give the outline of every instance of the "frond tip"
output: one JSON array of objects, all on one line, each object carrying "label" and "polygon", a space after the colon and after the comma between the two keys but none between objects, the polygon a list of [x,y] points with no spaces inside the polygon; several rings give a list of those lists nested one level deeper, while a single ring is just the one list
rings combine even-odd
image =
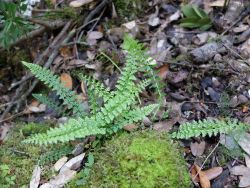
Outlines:
[{"label": "frond tip", "polygon": [[232,132],[233,131],[240,131],[245,129],[246,128],[245,124],[241,123],[234,119],[233,120],[229,119],[225,120],[220,120],[216,119],[214,120],[210,119],[208,120],[204,120],[189,122],[180,125],[179,130],[178,132],[173,132],[172,134],[172,138],[183,139],[189,139],[187,138],[202,136],[202,137],[209,136],[209,137],[218,135],[219,134],[228,134]]}]

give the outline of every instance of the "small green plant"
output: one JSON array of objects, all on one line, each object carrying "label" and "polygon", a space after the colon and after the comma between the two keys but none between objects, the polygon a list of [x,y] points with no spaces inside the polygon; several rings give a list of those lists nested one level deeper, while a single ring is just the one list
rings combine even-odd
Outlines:
[{"label": "small green plant", "polygon": [[201,9],[194,5],[185,5],[181,7],[181,10],[183,14],[185,17],[181,19],[181,26],[187,28],[200,28],[201,30],[205,30],[209,29],[212,25],[212,22],[208,14]]},{"label": "small green plant", "polygon": [[124,38],[123,49],[127,51],[126,64],[121,74],[116,86],[116,90],[112,91],[108,90],[103,84],[93,79],[80,74],[79,77],[90,86],[90,90],[103,99],[104,105],[93,111],[91,116],[85,116],[86,114],[78,101],[74,92],[66,88],[60,83],[59,78],[50,71],[39,66],[39,65],[23,62],[24,65],[30,69],[35,76],[49,86],[52,90],[56,91],[59,97],[63,100],[64,104],[76,114],[76,118],[70,118],[68,122],[62,126],[50,130],[44,134],[37,134],[25,140],[24,142],[42,145],[43,144],[51,144],[59,142],[66,142],[91,135],[103,135],[120,129],[124,126],[128,124],[134,123],[139,121],[152,112],[159,105],[155,104],[137,108],[138,104],[139,93],[144,90],[149,83],[147,79],[136,84],[137,79],[134,74],[143,69],[146,61],[147,62],[149,58],[142,44],[140,44],[128,35]]},{"label": "small green plant", "polygon": [[93,154],[95,158],[95,162],[90,173],[90,177],[84,187],[120,187],[124,188],[129,187],[136,187],[151,188],[155,187],[178,188],[182,187],[185,188],[191,187],[191,181],[186,166],[185,161],[182,156],[176,145],[172,143],[167,134],[156,133],[152,131],[146,132],[135,132],[131,134],[123,133],[114,137],[110,140],[106,141],[102,147],[96,149]]},{"label": "small green plant", "polygon": [[31,27],[32,26],[21,17],[17,16],[17,12],[20,12],[26,10],[26,5],[22,3],[24,1],[22,0],[21,0],[17,2],[19,3],[5,2],[0,2],[0,26],[2,23],[2,28],[0,31],[0,45],[5,48],[9,48],[10,44],[14,42],[21,36],[27,32]]},{"label": "small green plant", "polygon": [[62,157],[68,155],[72,152],[73,148],[74,147],[67,145],[63,145],[65,146],[62,146],[58,148],[58,147],[51,150],[47,152],[40,156],[39,163],[39,164],[43,165],[49,162],[54,162],[58,160]]},{"label": "small green plant", "polygon": [[180,125],[179,130],[178,132],[173,132],[172,134],[172,138],[183,139],[188,139],[188,138],[201,136],[203,137],[207,136],[212,137],[210,136],[215,136],[218,134],[229,134],[233,132],[240,132],[246,130],[246,125],[234,119],[232,121],[231,119],[221,120],[216,119],[214,120],[210,119],[212,120],[204,120],[189,122]]},{"label": "small green plant", "polygon": [[9,166],[5,164],[1,164],[0,167],[0,184],[2,188],[10,188],[10,187],[15,185],[15,181],[16,177],[15,175],[11,175],[10,167]]}]

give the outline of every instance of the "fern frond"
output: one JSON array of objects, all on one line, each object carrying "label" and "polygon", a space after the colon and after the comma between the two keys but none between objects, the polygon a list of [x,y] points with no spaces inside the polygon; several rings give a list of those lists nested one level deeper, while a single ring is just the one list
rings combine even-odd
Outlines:
[{"label": "fern frond", "polygon": [[[146,57],[142,46],[136,41],[131,38],[126,38],[123,47],[128,53],[126,60],[126,64],[117,83],[117,90],[111,92],[100,83],[93,79],[82,75],[80,78],[86,81],[91,91],[97,96],[104,98],[104,105],[99,110],[90,117],[71,119],[64,125],[50,130],[43,134],[37,134],[25,140],[25,143],[32,143],[41,145],[45,145],[60,142],[65,142],[91,135],[105,134],[110,130],[112,130],[113,123],[122,120],[120,125],[136,122],[150,113],[158,105],[150,105],[140,109],[139,108],[129,111],[131,107],[137,105],[137,97],[139,97],[139,93],[149,84],[149,80],[142,81],[138,84],[135,83],[136,79],[135,74],[142,67]],[[32,64],[25,63],[40,79],[50,85],[51,89],[58,90],[62,89],[58,85],[58,79],[46,69],[42,69],[41,67],[37,67]],[[48,78],[53,82],[57,84],[48,83]],[[44,77],[44,73],[49,76]],[[39,72],[45,72],[43,73],[37,73]]]},{"label": "fern frond", "polygon": [[83,138],[87,136],[92,135],[105,134],[105,129],[103,128],[99,128],[97,124],[94,119],[95,118],[89,118],[87,117],[83,119],[82,118],[74,119],[69,119],[69,120],[66,124],[59,126],[61,127],[51,129],[46,132],[48,133],[43,133],[34,135],[31,137],[23,141],[25,143],[35,144],[39,145],[43,145],[54,144],[60,142],[66,142],[77,139],[78,138]]},{"label": "fern frond", "polygon": [[30,70],[35,76],[36,77],[43,82],[54,91],[56,91],[59,97],[59,98],[63,100],[63,104],[67,105],[68,109],[72,109],[74,114],[75,114],[78,116],[83,116],[84,114],[84,112],[81,106],[78,102],[77,98],[73,91],[69,90],[69,89],[64,87],[61,83],[58,77],[51,72],[50,70],[43,68],[40,66],[35,64],[29,63],[23,61],[22,63],[27,67],[30,69]]},{"label": "fern frond", "polygon": [[234,119],[233,120],[229,119],[225,120],[221,120],[215,119],[217,120],[213,120],[209,119],[211,120],[203,120],[190,122],[180,125],[179,130],[180,131],[172,133],[172,138],[183,139],[188,139],[188,138],[201,136],[203,137],[207,136],[212,137],[210,136],[215,136],[218,134],[228,134],[233,131],[239,131],[246,128],[245,124],[241,123]]},{"label": "fern frond", "polygon": [[95,95],[100,97],[103,98],[104,102],[108,101],[112,96],[112,94],[111,94],[109,89],[105,87],[102,83],[95,79],[89,76],[81,74],[79,74],[77,75],[80,80],[85,82],[87,86],[88,90],[92,90],[90,91]]},{"label": "fern frond", "polygon": [[59,114],[63,114],[64,110],[59,104],[49,98],[49,97],[42,94],[32,94],[34,98],[35,98],[41,103],[46,105],[50,108],[57,112]]}]

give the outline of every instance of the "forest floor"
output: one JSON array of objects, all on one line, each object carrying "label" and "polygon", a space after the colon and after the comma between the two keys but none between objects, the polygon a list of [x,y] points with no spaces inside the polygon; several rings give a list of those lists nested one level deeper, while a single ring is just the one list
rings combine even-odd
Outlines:
[{"label": "forest floor", "polygon": [[[236,119],[248,126],[250,125],[250,2],[239,0],[192,0],[188,1],[154,0],[150,1],[130,0],[126,1],[118,0],[89,1],[85,0],[65,1],[49,0],[42,1],[33,8],[33,17],[28,20],[33,26],[26,35],[8,44],[8,50],[0,47],[0,173],[0,184],[9,187],[25,187],[29,184],[33,187],[45,187],[53,181],[62,186],[75,187],[82,184],[86,175],[79,173],[67,174],[62,177],[55,172],[51,170],[58,159],[65,163],[69,158],[74,159],[82,155],[80,162],[75,160],[75,172],[81,172],[91,160],[91,156],[83,156],[90,148],[93,138],[78,141],[73,141],[66,145],[46,146],[37,146],[20,144],[22,140],[33,134],[43,132],[60,123],[66,122],[69,118],[58,114],[54,110],[43,104],[33,97],[31,93],[47,93],[52,100],[59,100],[55,92],[49,91],[47,87],[40,82],[22,65],[21,61],[32,62],[50,69],[59,76],[65,87],[76,92],[84,108],[88,108],[86,87],[74,77],[75,70],[81,70],[101,81],[110,89],[114,89],[125,61],[125,56],[121,46],[125,33],[128,33],[145,46],[148,54],[156,63],[154,70],[160,84],[160,89],[148,88],[140,94],[140,100],[144,103],[160,103],[161,107],[154,115],[144,119],[141,123],[125,126],[124,130],[128,132],[144,129],[150,129],[168,133],[178,129],[179,125],[189,122],[207,119]],[[232,136],[223,134],[210,137],[197,137],[179,141],[181,150],[187,164],[194,187],[209,188],[250,187],[250,135],[247,131],[242,137],[242,141],[237,143]],[[190,5],[187,13],[182,6],[186,4]],[[137,74],[138,78],[144,79],[143,74]],[[76,174],[76,178],[70,182]]]}]

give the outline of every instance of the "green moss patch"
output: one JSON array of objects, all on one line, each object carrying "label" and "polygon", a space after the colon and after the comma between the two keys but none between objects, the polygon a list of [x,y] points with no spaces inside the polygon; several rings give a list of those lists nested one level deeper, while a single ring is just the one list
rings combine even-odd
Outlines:
[{"label": "green moss patch", "polygon": [[161,134],[153,132],[140,132],[138,133],[129,134],[125,133],[120,136],[115,137],[111,140],[106,142],[104,146],[94,152],[94,157],[96,162],[91,170],[90,177],[86,186],[87,187],[114,187],[125,188],[129,187],[138,188],[151,188],[155,187],[160,188],[160,187],[179,188],[179,187],[186,188],[190,187],[190,178],[186,167],[185,162],[177,148],[168,137],[166,134]]},{"label": "green moss patch", "polygon": [[[1,145],[0,150],[0,164],[8,166],[9,170],[8,177],[15,177],[14,181],[15,187],[21,187],[29,184],[34,166],[37,164],[39,158],[42,153],[48,150],[48,148],[30,145],[20,143],[26,138],[25,134],[29,135],[31,133],[40,133],[46,131],[50,126],[46,124],[36,124],[32,123],[26,125],[20,124],[22,125],[15,125],[15,127],[11,129],[6,141]],[[0,175],[0,183],[1,185],[5,184],[8,185],[5,178]]]}]

